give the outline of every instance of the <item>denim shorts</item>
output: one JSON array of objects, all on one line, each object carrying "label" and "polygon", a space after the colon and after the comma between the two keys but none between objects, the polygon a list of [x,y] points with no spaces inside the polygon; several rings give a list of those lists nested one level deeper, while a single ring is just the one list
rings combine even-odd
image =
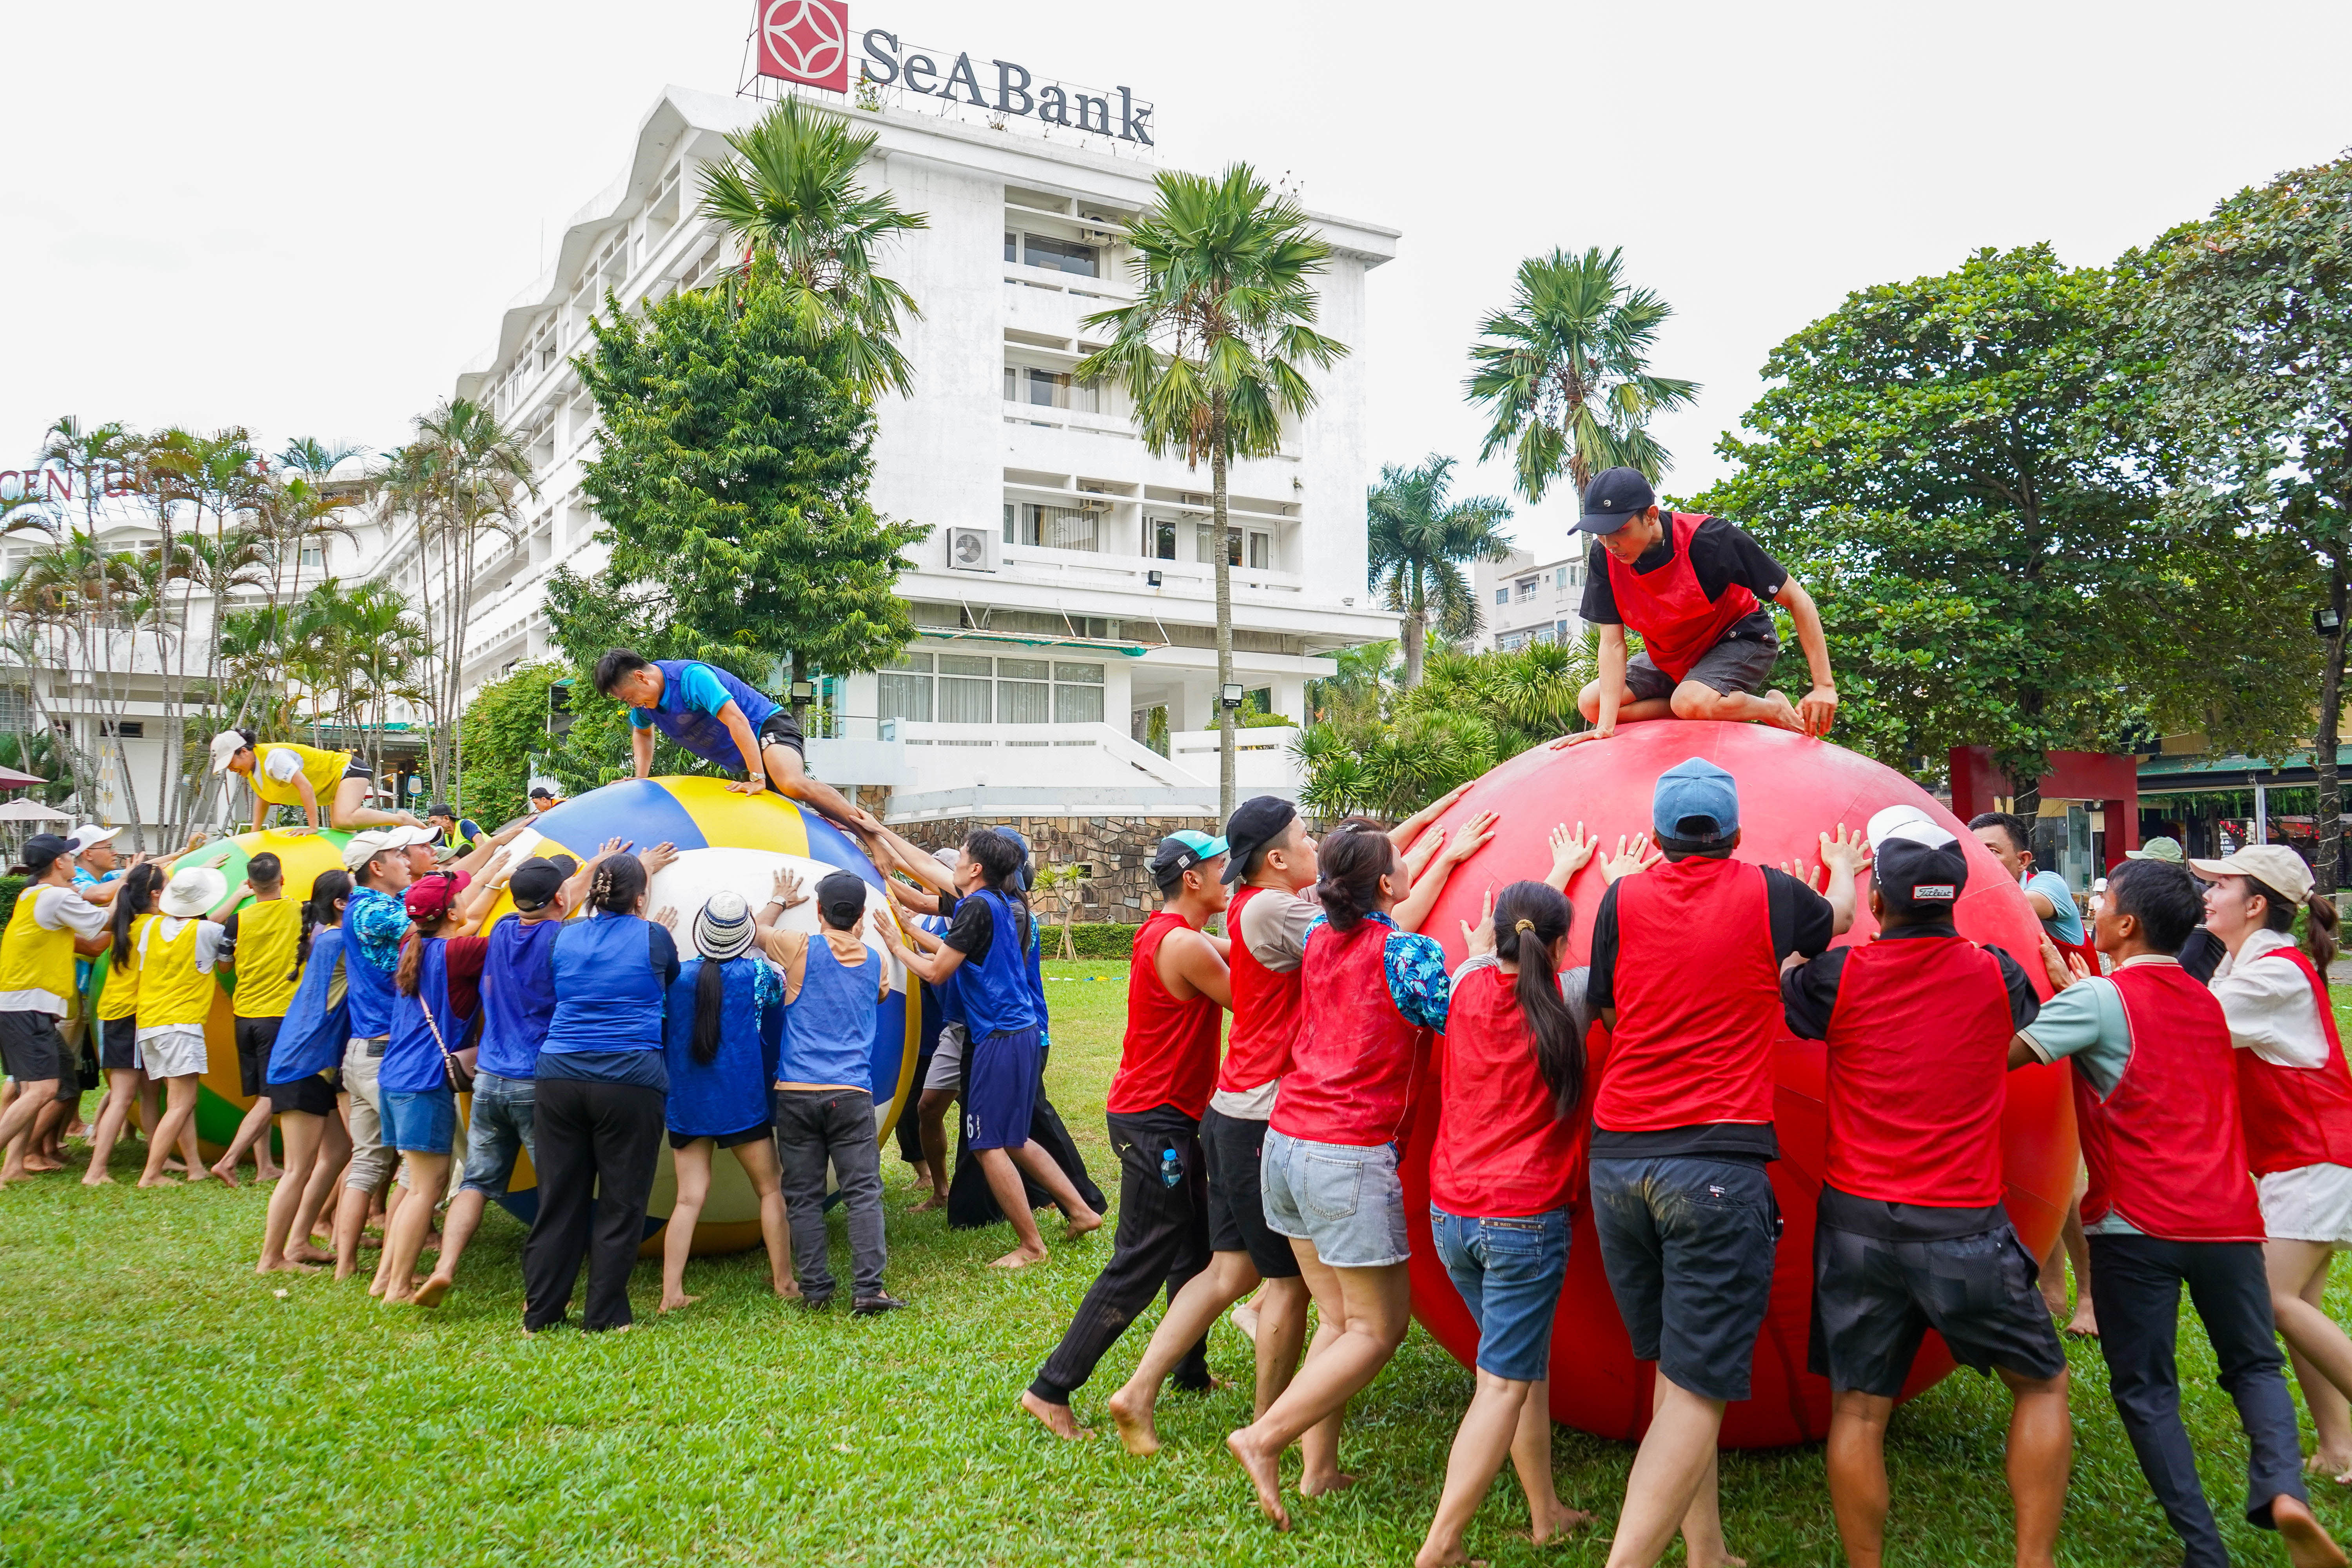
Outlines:
[{"label": "denim shorts", "polygon": [[446,1086],[422,1091],[379,1090],[383,1145],[404,1153],[448,1154],[453,1149],[457,1118],[454,1090]]},{"label": "denim shorts", "polygon": [[473,1085],[461,1190],[476,1191],[495,1198],[509,1192],[519,1152],[534,1154],[535,1081],[478,1071]]},{"label": "denim shorts", "polygon": [[1661,1374],[1701,1398],[1734,1402],[1748,1398],[1755,1342],[1769,1306],[1780,1216],[1763,1163],[1715,1154],[1641,1158],[1593,1158],[1589,1168],[1595,1228],[1606,1276],[1637,1360],[1656,1362]]},{"label": "denim shorts", "polygon": [[1433,1205],[1431,1217],[1436,1252],[1480,1329],[1476,1368],[1506,1381],[1533,1382],[1546,1379],[1554,1320],[1565,1277],[1570,1242],[1568,1210],[1562,1209],[1528,1216],[1480,1218],[1454,1215]]},{"label": "denim shorts", "polygon": [[1322,1263],[1333,1268],[1377,1268],[1405,1263],[1411,1255],[1396,1151],[1392,1143],[1370,1146],[1336,1145],[1297,1139],[1268,1129],[1265,1141],[1260,1174],[1265,1216],[1269,1228],[1287,1237],[1312,1242]]}]

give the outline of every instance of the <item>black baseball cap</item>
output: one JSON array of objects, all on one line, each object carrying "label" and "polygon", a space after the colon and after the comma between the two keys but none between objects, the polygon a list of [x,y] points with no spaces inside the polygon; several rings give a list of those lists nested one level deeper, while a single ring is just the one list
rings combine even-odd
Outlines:
[{"label": "black baseball cap", "polygon": [[1221,879],[1229,883],[1239,881],[1255,872],[1257,857],[1284,836],[1298,814],[1293,803],[1275,796],[1258,796],[1241,803],[1230,816],[1225,836],[1230,858]]},{"label": "black baseball cap", "polygon": [[517,910],[527,912],[534,912],[544,908],[552,900],[560,888],[577,868],[575,864],[568,869],[551,858],[536,857],[525,860],[518,866],[509,879],[508,888]]},{"label": "black baseball cap", "polygon": [[1656,496],[1651,483],[1640,471],[1628,466],[1609,468],[1595,476],[1582,494],[1582,513],[1575,527],[1580,531],[1599,535],[1616,532],[1632,518],[1656,504]]},{"label": "black baseball cap", "polygon": [[532,799],[555,799],[553,792],[545,785],[535,786],[529,792],[528,798]]},{"label": "black baseball cap", "polygon": [[855,872],[837,869],[817,881],[814,895],[827,925],[838,930],[851,925],[866,907],[868,884]]},{"label": "black baseball cap", "polygon": [[34,876],[44,875],[58,858],[74,855],[73,844],[67,838],[56,834],[43,833],[34,835],[26,840],[21,854],[21,861]]}]

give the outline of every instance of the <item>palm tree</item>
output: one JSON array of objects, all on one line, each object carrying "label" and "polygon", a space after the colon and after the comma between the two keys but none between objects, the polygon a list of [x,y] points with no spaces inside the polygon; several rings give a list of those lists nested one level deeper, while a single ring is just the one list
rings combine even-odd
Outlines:
[{"label": "palm tree", "polygon": [[1420,683],[1430,628],[1455,640],[1475,637],[1482,621],[1476,595],[1461,564],[1475,560],[1501,561],[1513,548],[1501,525],[1511,518],[1510,505],[1500,497],[1482,496],[1452,500],[1449,494],[1454,458],[1433,455],[1416,468],[1385,464],[1381,479],[1368,493],[1368,570],[1370,587],[1384,595],[1387,607],[1402,615],[1402,686],[1409,689]]},{"label": "palm tree", "polygon": [[[1139,293],[1134,303],[1087,316],[1083,325],[1112,334],[1108,346],[1081,361],[1072,374],[1078,380],[1114,379],[1131,395],[1138,431],[1154,457],[1180,452],[1193,468],[1206,458],[1212,468],[1217,664],[1219,691],[1234,682],[1227,474],[1231,461],[1278,452],[1285,418],[1301,418],[1318,400],[1307,373],[1328,368],[1349,350],[1313,329],[1318,303],[1314,280],[1326,269],[1330,251],[1293,198],[1275,195],[1247,163],[1234,163],[1215,178],[1169,171],[1155,177],[1156,205],[1122,226],[1121,239],[1136,252],[1128,266]],[[1234,714],[1219,701],[1221,816],[1234,806]]]},{"label": "palm tree", "polygon": [[1559,248],[1520,263],[1509,308],[1487,317],[1470,353],[1475,370],[1465,384],[1470,399],[1491,406],[1493,420],[1479,454],[1481,463],[1517,438],[1514,464],[1518,489],[1531,501],[1539,501],[1564,465],[1580,496],[1595,472],[1616,465],[1634,467],[1654,480],[1670,463],[1670,456],[1644,428],[1653,413],[1686,406],[1700,390],[1696,383],[1651,374],[1647,363],[1658,328],[1673,309],[1650,289],[1630,289],[1623,281],[1620,251],[1591,247],[1577,258]]},{"label": "palm tree", "polygon": [[880,252],[890,237],[929,226],[926,215],[901,211],[888,194],[868,192],[856,177],[879,133],[855,130],[845,117],[786,97],[751,128],[727,135],[735,156],[707,171],[698,210],[744,247],[739,278],[774,283],[812,345],[822,345],[841,378],[868,398],[886,390],[904,395],[911,390],[912,368],[896,342],[900,310],[919,320],[921,310],[906,289],[875,269]]}]

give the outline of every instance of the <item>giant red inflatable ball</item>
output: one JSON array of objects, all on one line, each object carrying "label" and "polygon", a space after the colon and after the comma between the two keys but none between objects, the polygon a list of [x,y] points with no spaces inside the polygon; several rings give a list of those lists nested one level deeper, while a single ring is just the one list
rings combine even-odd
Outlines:
[{"label": "giant red inflatable ball", "polygon": [[[1463,921],[1475,922],[1485,893],[1549,869],[1548,835],[1556,825],[1581,823],[1612,851],[1621,836],[1649,831],[1654,780],[1667,769],[1696,756],[1727,769],[1739,784],[1742,836],[1737,857],[1758,864],[1819,863],[1818,836],[1843,824],[1858,833],[1875,812],[1896,804],[1918,806],[1967,844],[1970,876],[1956,916],[1962,935],[2006,949],[2047,994],[2037,953],[2042,932],[2015,883],[1955,818],[1909,779],[1837,745],[1756,724],[1658,721],[1627,725],[1608,740],[1528,752],[1494,769],[1445,813],[1439,826],[1454,827],[1483,810],[1500,814],[1493,840],[1459,868],[1423,930],[1441,942],[1454,963],[1464,958]],[[1727,1407],[1722,1442],[1734,1447],[1781,1445],[1824,1436],[1831,1405],[1828,1384],[1807,1370],[1815,1207],[1824,1163],[1824,1046],[1781,1032],[1776,1044],[1776,1127],[1783,1157],[1769,1168],[1787,1227],[1780,1242],[1768,1314],[1755,1351],[1750,1398]],[[1555,1418],[1597,1436],[1636,1440],[1648,1424],[1654,1366],[1636,1363],[1604,1276],[1590,1216],[1579,1207],[1552,1348],[1549,1398]],[[2007,1209],[2030,1253],[2043,1257],[2061,1227],[2076,1173],[2077,1149],[2069,1088],[2062,1064],[2011,1072],[2002,1133]],[[1404,1179],[1413,1244],[1410,1268],[1414,1315],[1465,1365],[1474,1363],[1477,1330],[1433,1251],[1428,1219],[1428,1164],[1442,1075],[1422,1099],[1407,1138]],[[1576,909],[1570,964],[1585,963],[1592,918],[1604,889],[1597,855],[1567,889]],[[1930,1331],[1905,1385],[1905,1399],[1928,1388],[1955,1366],[1940,1340]],[[1845,942],[1866,942],[1874,931],[1864,897]]]}]

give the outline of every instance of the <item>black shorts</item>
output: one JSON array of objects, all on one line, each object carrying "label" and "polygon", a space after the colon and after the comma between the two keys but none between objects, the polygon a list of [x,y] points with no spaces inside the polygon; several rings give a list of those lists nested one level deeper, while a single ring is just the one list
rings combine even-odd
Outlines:
[{"label": "black shorts", "polygon": [[1927,1330],[1939,1333],[1957,1362],[1980,1372],[1998,1368],[2032,1380],[2055,1377],[2068,1364],[2037,1285],[2038,1268],[2007,1222],[1991,1231],[1945,1239],[1895,1240],[1840,1228],[1823,1221],[1816,1226],[1809,1366],[1834,1388],[1893,1399],[1899,1394]]},{"label": "black shorts", "polygon": [[56,1016],[44,1011],[0,1011],[0,1067],[19,1083],[71,1079],[77,1069],[58,1028]]},{"label": "black shorts", "polygon": [[135,1052],[136,1028],[135,1015],[119,1018],[100,1020],[96,1026],[100,1033],[100,1064],[103,1068],[114,1070],[130,1070],[139,1066]]},{"label": "black shorts", "polygon": [[788,708],[780,708],[761,723],[757,731],[757,739],[762,749],[770,743],[783,745],[805,759],[805,743],[803,734]]},{"label": "black shorts", "polygon": [[1265,1218],[1261,1178],[1262,1148],[1268,1122],[1228,1116],[1212,1106],[1203,1112],[1199,1130],[1206,1181],[1208,1226],[1212,1251],[1245,1251],[1262,1279],[1298,1278],[1300,1270],[1288,1238],[1269,1227]]},{"label": "black shorts", "polygon": [[1626,665],[1626,686],[1635,700],[1668,698],[1683,681],[1695,681],[1722,694],[1760,692],[1768,682],[1780,648],[1776,637],[1727,637],[1705,651],[1678,681],[1654,664],[1646,651],[1635,655]]},{"label": "black shorts", "polygon": [[234,1019],[234,1038],[238,1060],[241,1092],[248,1097],[258,1097],[266,1091],[268,1066],[274,1044],[283,1022],[283,1017],[250,1018],[239,1016]]},{"label": "black shorts", "polygon": [[755,1125],[737,1131],[720,1135],[713,1135],[670,1131],[667,1138],[672,1150],[682,1149],[700,1138],[711,1138],[717,1150],[726,1150],[772,1136],[773,1127],[772,1120],[764,1120]]},{"label": "black shorts", "polygon": [[1593,1223],[1609,1285],[1638,1361],[1656,1361],[1661,1375],[1702,1398],[1734,1402],[1749,1398],[1755,1343],[1769,1306],[1780,1217],[1764,1163],[1716,1154],[1592,1159],[1589,1166]]},{"label": "black shorts", "polygon": [[323,1117],[335,1115],[337,1109],[336,1086],[328,1074],[312,1075],[291,1083],[265,1083],[264,1089],[274,1111],[282,1113],[291,1111]]},{"label": "black shorts", "polygon": [[374,775],[371,765],[353,758],[347,762],[346,769],[341,777],[345,780],[355,778],[373,781]]}]

